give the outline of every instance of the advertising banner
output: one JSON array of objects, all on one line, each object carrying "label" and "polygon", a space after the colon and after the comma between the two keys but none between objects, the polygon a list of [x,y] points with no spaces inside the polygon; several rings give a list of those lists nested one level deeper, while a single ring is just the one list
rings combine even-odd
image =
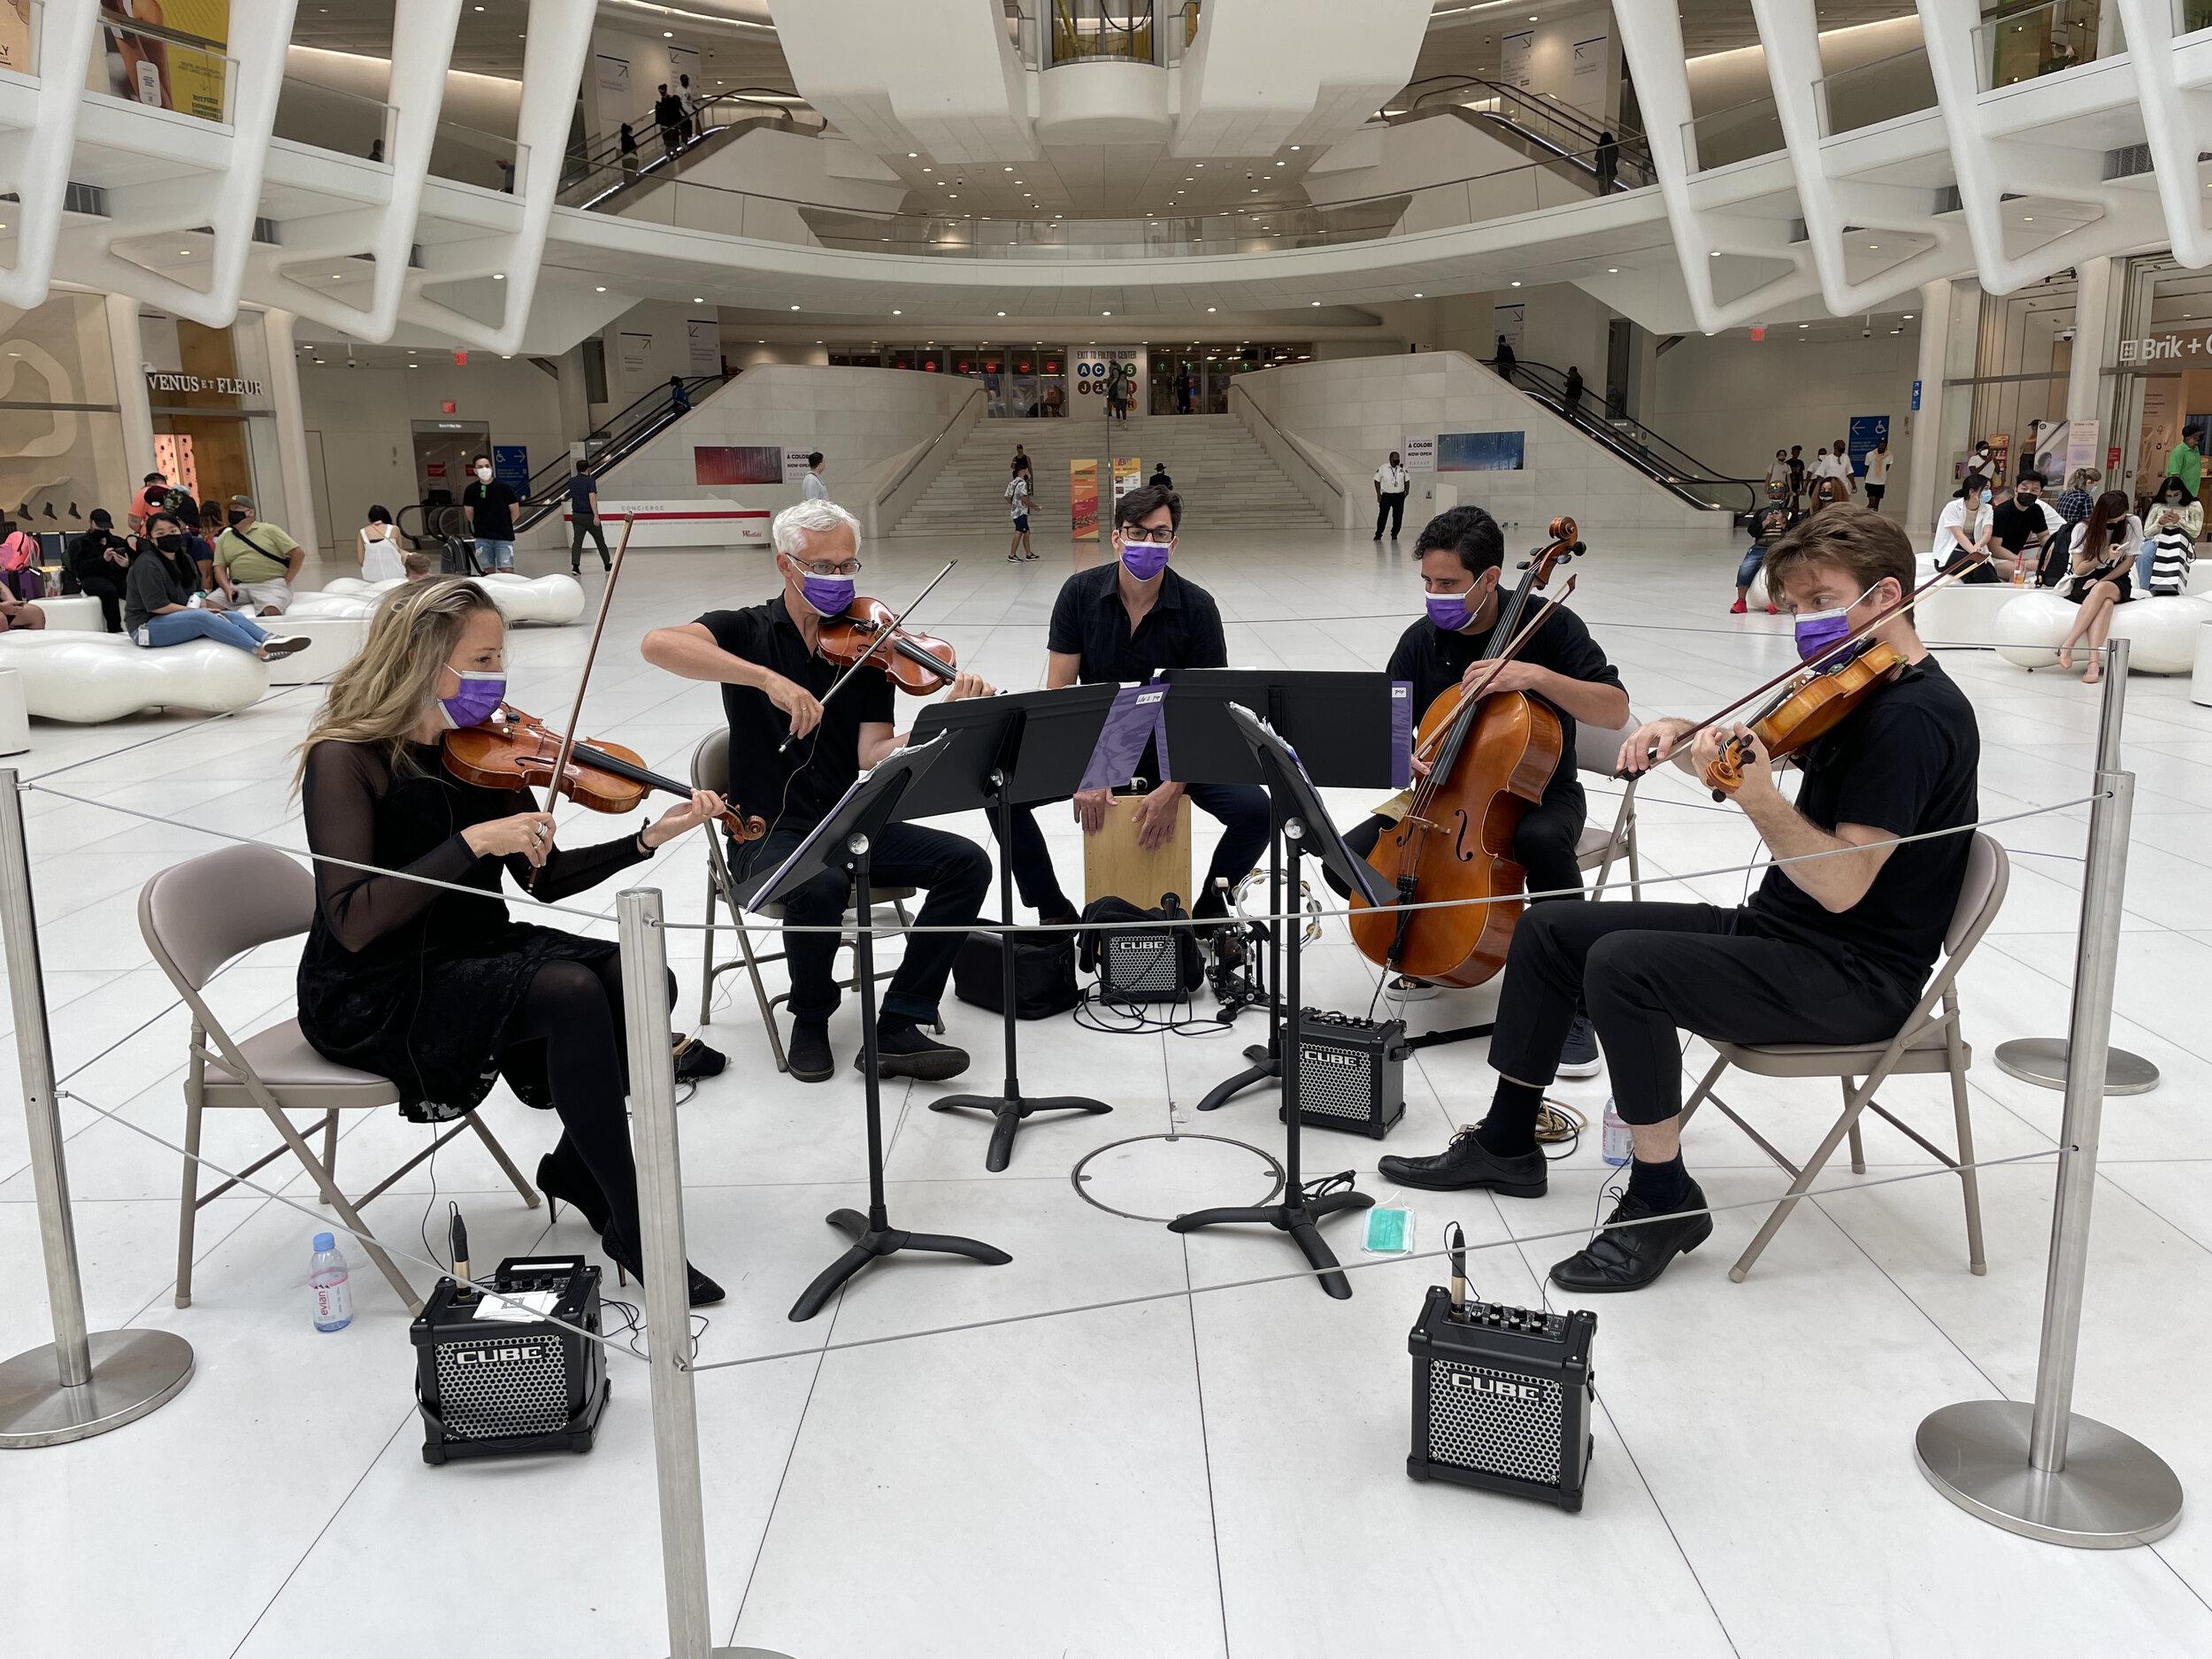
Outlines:
[{"label": "advertising banner", "polygon": [[783,457],[781,482],[795,485],[802,483],[810,469],[808,457],[813,452],[811,444],[803,444],[795,447],[786,446],[782,452]]},{"label": "advertising banner", "polygon": [[1521,431],[1477,433],[1441,434],[1437,438],[1437,467],[1443,472],[1478,471],[1517,471],[1524,468],[1525,433]]},{"label": "advertising banner", "polygon": [[29,54],[30,35],[30,0],[0,0],[0,68],[22,73],[31,73]]},{"label": "advertising banner", "polygon": [[719,374],[722,371],[720,343],[720,326],[718,319],[687,319],[687,331],[688,351],[688,374],[692,376]]},{"label": "advertising banner", "polygon": [[695,446],[695,481],[701,486],[740,486],[784,483],[784,449],[776,446]]},{"label": "advertising banner", "polygon": [[[227,119],[225,104],[229,0],[165,0],[157,14],[165,34],[156,36],[133,26],[137,19],[124,0],[101,0],[102,26],[98,45],[88,66],[88,89],[216,122]],[[19,9],[10,0],[0,11],[12,18]],[[186,44],[179,35],[204,44]]]},{"label": "advertising banner", "polygon": [[1139,487],[1141,481],[1141,462],[1140,457],[1115,457],[1112,462],[1112,480],[1113,500],[1118,503],[1131,490]]},{"label": "advertising banner", "polygon": [[1408,435],[1402,440],[1401,456],[1404,469],[1409,473],[1433,473],[1437,469],[1437,438],[1432,435]]},{"label": "advertising banner", "polygon": [[623,331],[619,334],[621,367],[626,376],[641,376],[648,373],[653,339],[651,333]]},{"label": "advertising banner", "polygon": [[1071,460],[1071,532],[1074,540],[1096,541],[1099,538],[1098,463],[1094,459]]},{"label": "advertising banner", "polygon": [[1502,61],[1502,80],[1507,85],[1524,91],[1532,89],[1532,65],[1534,30],[1525,30],[1503,35],[1501,40]]},{"label": "advertising banner", "polygon": [[1574,42],[1571,50],[1570,101],[1594,115],[1603,113],[1606,99],[1606,64],[1609,42],[1608,35],[1602,35]]},{"label": "advertising banner", "polygon": [[1107,415],[1107,387],[1112,367],[1118,366],[1128,382],[1131,413],[1141,413],[1147,408],[1144,379],[1145,354],[1141,349],[1114,347],[1071,351],[1069,355],[1069,377],[1073,394],[1068,415],[1079,419],[1099,419]]}]

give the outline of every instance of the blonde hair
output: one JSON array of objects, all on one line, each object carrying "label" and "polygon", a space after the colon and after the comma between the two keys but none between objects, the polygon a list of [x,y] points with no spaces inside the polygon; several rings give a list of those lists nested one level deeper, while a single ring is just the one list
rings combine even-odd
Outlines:
[{"label": "blonde hair", "polygon": [[2088,466],[2076,468],[2067,480],[2067,487],[2070,489],[2086,490],[2101,481],[2104,473],[2099,469]]},{"label": "blonde hair", "polygon": [[434,573],[437,561],[432,554],[419,549],[403,553],[403,566],[408,580],[417,581]]},{"label": "blonde hair", "polygon": [[468,622],[479,613],[497,610],[485,591],[471,580],[442,579],[390,589],[377,604],[364,647],[331,680],[323,710],[301,743],[295,789],[312,747],[326,741],[379,745],[396,772],[406,766],[404,750]]}]

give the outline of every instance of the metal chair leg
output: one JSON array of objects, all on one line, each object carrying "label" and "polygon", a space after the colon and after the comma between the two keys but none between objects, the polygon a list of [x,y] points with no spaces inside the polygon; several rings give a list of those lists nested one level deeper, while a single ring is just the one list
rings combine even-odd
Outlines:
[{"label": "metal chair leg", "polygon": [[[1858,1118],[1855,1116],[1851,1118],[1847,1139],[1851,1157],[1851,1167],[1854,1173],[1863,1175],[1866,1171],[1861,1127]],[[1843,1078],[1839,1079],[1847,1111],[1848,1111],[1852,1091],[1853,1079]]]},{"label": "metal chair leg", "polygon": [[349,1201],[336,1188],[313,1151],[281,1110],[265,1107],[265,1110],[295,1156],[316,1179],[326,1202],[335,1210],[343,1225],[356,1234],[359,1242],[397,1294],[411,1315],[420,1312],[422,1302]]},{"label": "metal chair leg", "polygon": [[1965,1075],[1966,1067],[1961,1048],[1955,995],[1946,990],[1946,1010],[1952,1017],[1947,1033],[1950,1079],[1964,1209],[1970,1273],[1986,1275],[1983,1231],[1974,1149]]},{"label": "metal chair leg", "polygon": [[339,1112],[335,1108],[326,1111],[322,1125],[324,1136],[323,1161],[326,1169],[335,1181],[335,1162],[339,1139]]},{"label": "metal chair leg", "polygon": [[1678,1116],[1678,1127],[1686,1127],[1699,1106],[1709,1096],[1713,1086],[1729,1064],[1724,1057],[1717,1059],[1694,1093]]},{"label": "metal chair leg", "polygon": [[1845,1140],[1878,1086],[1889,1074],[1885,1067],[1863,1087],[1847,1095],[1845,1114],[1832,1128],[1811,1156],[1806,1160],[1786,1194],[1777,1204],[1748,1247],[1730,1271],[1732,1281],[1741,1283],[1779,1228]]},{"label": "metal chair leg", "polygon": [[711,864],[708,874],[707,897],[703,910],[703,957],[700,994],[699,1025],[703,1029],[710,1023],[712,989],[715,977],[714,947],[718,887]]},{"label": "metal chair leg", "polygon": [[198,1165],[203,1110],[204,1063],[199,1056],[203,1032],[196,1024],[192,1034],[192,1047],[186,1083],[186,1119],[174,1305],[180,1309],[190,1306],[198,1188]]},{"label": "metal chair leg", "polygon": [[741,916],[735,918],[741,956],[749,975],[778,1072],[788,1072],[789,1066],[775,1018],[775,1000],[767,992],[759,970],[759,958],[752,946],[749,931]]}]

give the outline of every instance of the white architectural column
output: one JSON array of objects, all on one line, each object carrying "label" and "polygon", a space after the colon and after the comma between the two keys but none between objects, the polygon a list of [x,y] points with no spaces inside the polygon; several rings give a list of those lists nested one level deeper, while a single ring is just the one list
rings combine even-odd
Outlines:
[{"label": "white architectural column", "polygon": [[1940,465],[1943,384],[1948,352],[1952,303],[1952,283],[1948,279],[1925,283],[1921,291],[1919,350],[1916,373],[1921,387],[1920,409],[1914,414],[1905,518],[1907,529],[1916,536],[1933,530],[1939,485],[1945,473]]},{"label": "white architectural column", "polygon": [[2108,365],[2111,330],[2108,319],[2113,279],[2118,261],[2111,258],[2084,259],[2077,267],[2078,296],[2066,404],[2068,420],[2096,420],[2103,418],[2101,374]]},{"label": "white architectural column", "polygon": [[147,366],[138,301],[134,296],[111,293],[105,296],[109,338],[113,365],[128,485],[134,494],[144,475],[155,469],[155,449],[146,373]]},{"label": "white architectural column", "polygon": [[280,472],[285,496],[286,531],[303,547],[313,550],[322,545],[315,518],[314,499],[304,434],[303,409],[298,376],[294,312],[272,308],[265,313],[272,401],[276,426]]}]

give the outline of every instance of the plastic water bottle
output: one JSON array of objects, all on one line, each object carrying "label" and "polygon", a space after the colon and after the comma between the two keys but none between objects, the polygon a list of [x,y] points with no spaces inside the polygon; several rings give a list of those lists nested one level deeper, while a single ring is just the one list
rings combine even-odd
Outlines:
[{"label": "plastic water bottle", "polygon": [[349,1294],[348,1266],[333,1233],[326,1232],[313,1235],[310,1281],[315,1301],[314,1324],[317,1331],[327,1333],[340,1331],[350,1324],[353,1315]]},{"label": "plastic water bottle", "polygon": [[1615,1167],[1625,1165],[1631,1161],[1632,1144],[1630,1126],[1617,1112],[1613,1098],[1609,1095],[1602,1118],[1601,1152],[1605,1163]]}]

